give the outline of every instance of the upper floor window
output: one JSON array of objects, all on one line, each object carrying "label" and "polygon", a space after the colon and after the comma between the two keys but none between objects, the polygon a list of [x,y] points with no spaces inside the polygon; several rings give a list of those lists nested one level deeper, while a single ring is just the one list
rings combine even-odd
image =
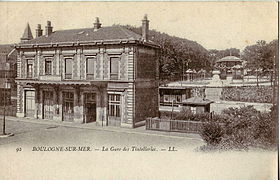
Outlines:
[{"label": "upper floor window", "polygon": [[33,76],[33,60],[27,60],[27,78],[32,78]]},{"label": "upper floor window", "polygon": [[45,75],[51,75],[52,73],[52,63],[51,59],[46,59],[45,62]]},{"label": "upper floor window", "polygon": [[89,79],[94,79],[94,60],[96,59],[92,58],[88,58],[86,62],[86,74],[87,74],[86,78]]},{"label": "upper floor window", "polygon": [[110,79],[115,80],[117,80],[119,75],[119,58],[117,57],[111,57],[110,60]]},{"label": "upper floor window", "polygon": [[72,59],[71,58],[67,58],[66,60],[65,58],[65,79],[72,79]]}]

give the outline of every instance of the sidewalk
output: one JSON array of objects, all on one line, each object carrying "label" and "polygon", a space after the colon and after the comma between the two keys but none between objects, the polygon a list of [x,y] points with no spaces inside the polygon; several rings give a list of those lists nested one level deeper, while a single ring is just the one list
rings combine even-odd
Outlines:
[{"label": "sidewalk", "polygon": [[[170,132],[158,131],[146,130],[144,126],[132,129],[128,128],[115,127],[111,126],[97,126],[95,123],[81,124],[70,122],[56,121],[39,119],[31,118],[21,118],[9,116],[6,116],[6,120],[11,121],[16,121],[30,123],[41,124],[53,126],[59,126],[71,128],[76,128],[92,130],[105,131],[122,133],[137,134],[166,137],[171,138],[185,138],[193,140],[202,141],[203,141],[199,134],[189,133]],[[1,120],[3,119],[3,115],[0,115]]]}]

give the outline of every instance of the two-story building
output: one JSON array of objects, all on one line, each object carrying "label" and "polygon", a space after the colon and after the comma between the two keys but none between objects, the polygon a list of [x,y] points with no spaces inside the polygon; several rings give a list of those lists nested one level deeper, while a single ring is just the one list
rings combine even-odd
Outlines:
[{"label": "two-story building", "polygon": [[27,25],[20,43],[14,46],[18,52],[17,69],[17,93],[18,97],[17,108],[17,117],[27,117],[57,121],[66,121],[82,123],[96,122],[97,125],[110,126],[135,127],[148,117],[153,117],[158,115],[159,104],[158,97],[158,71],[159,46],[149,40],[149,21],[146,15],[142,21],[142,35],[138,34],[120,26],[101,27],[101,23],[97,17],[93,27],[89,28],[54,31],[49,20],[45,29],[45,36],[42,32],[40,23],[36,30],[36,36],[34,40],[29,25]]}]

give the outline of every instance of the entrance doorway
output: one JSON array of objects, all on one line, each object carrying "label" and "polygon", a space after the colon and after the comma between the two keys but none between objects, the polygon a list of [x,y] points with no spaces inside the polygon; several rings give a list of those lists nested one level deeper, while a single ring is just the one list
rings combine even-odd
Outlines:
[{"label": "entrance doorway", "polygon": [[119,94],[110,94],[108,95],[109,105],[108,121],[108,125],[111,126],[120,126],[121,122],[121,95]]},{"label": "entrance doorway", "polygon": [[68,121],[73,122],[74,120],[74,93],[72,92],[63,92],[63,121]]},{"label": "entrance doorway", "polygon": [[25,116],[28,117],[34,117],[35,113],[35,91],[30,90],[26,90],[28,91],[25,91]]},{"label": "entrance doorway", "polygon": [[53,92],[51,91],[44,91],[43,96],[43,118],[46,119],[53,119],[54,110],[53,107]]},{"label": "entrance doorway", "polygon": [[85,119],[85,123],[95,122],[96,120],[96,94],[92,93],[85,93],[84,96],[84,109]]}]

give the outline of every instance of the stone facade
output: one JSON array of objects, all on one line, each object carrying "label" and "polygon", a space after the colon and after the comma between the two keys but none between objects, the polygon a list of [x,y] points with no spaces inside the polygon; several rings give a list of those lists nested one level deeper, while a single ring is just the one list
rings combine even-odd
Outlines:
[{"label": "stone facade", "polygon": [[[145,117],[158,116],[158,51],[159,47],[152,43],[146,43],[139,41],[131,41],[127,40],[123,42],[110,40],[105,40],[101,43],[91,42],[79,43],[81,42],[70,43],[66,45],[62,43],[36,44],[32,45],[32,41],[17,45],[18,55],[18,62],[17,93],[18,97],[17,108],[17,116],[51,120],[58,121],[67,121],[79,123],[83,123],[96,122],[97,125],[105,126],[109,125],[134,128],[136,123],[145,120]],[[89,74],[89,60],[93,61],[91,65],[92,74]],[[112,73],[113,65],[116,72]]]}]

